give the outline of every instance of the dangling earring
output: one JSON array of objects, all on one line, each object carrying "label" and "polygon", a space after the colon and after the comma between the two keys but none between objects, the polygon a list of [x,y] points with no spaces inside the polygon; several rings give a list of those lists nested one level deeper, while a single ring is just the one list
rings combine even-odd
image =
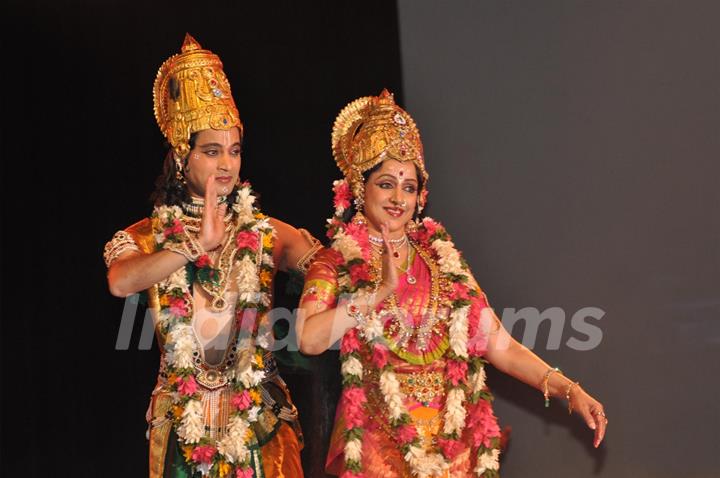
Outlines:
[{"label": "dangling earring", "polygon": [[353,183],[352,188],[354,199],[353,203],[357,212],[362,212],[364,204],[364,193],[365,195],[364,184],[360,181]]},{"label": "dangling earring", "polygon": [[174,154],[174,158],[176,169],[176,171],[175,176],[178,181],[184,185],[186,184],[186,179],[183,173],[182,160],[179,156],[175,155]]},{"label": "dangling earring", "polygon": [[362,197],[359,197],[354,199],[354,205],[357,212],[362,212],[363,207],[364,205],[364,201]]}]

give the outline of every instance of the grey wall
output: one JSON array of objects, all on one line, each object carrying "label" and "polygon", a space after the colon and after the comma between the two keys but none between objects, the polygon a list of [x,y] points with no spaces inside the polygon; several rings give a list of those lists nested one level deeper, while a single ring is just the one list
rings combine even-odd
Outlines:
[{"label": "grey wall", "polygon": [[[504,478],[561,476],[644,477],[720,477],[719,409],[720,311],[720,188],[720,61],[720,3],[712,1],[509,1],[463,1],[399,0],[405,105],[421,127],[431,179],[430,213],[446,224],[499,313],[506,308],[561,308],[568,314],[559,350],[547,350],[549,322],[543,326],[533,349],[550,363],[561,367],[605,403],[611,422],[605,446],[592,450],[590,432],[556,400],[546,411],[539,392],[495,373],[491,378],[497,395],[496,410],[502,422],[514,429],[502,469]],[[577,351],[567,345],[568,338],[588,339],[570,326],[570,316],[587,305],[602,308],[606,314],[598,321],[587,321],[603,332],[601,344],[589,351]],[[524,334],[519,325],[512,332],[521,340]]]}]

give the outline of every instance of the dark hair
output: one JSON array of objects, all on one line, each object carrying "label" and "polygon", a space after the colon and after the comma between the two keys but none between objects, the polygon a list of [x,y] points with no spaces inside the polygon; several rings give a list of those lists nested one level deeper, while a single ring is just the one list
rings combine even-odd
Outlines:
[{"label": "dark hair", "polygon": [[[149,198],[155,206],[166,205],[175,205],[179,206],[183,202],[190,202],[190,196],[186,186],[178,177],[177,165],[175,161],[173,148],[168,143],[168,150],[164,160],[162,173],[158,176],[155,182],[155,189]],[[197,136],[197,133],[192,133],[188,142],[190,150],[194,148]],[[189,154],[182,161],[183,167],[187,165]]]},{"label": "dark hair", "polygon": [[[414,164],[418,180],[418,191],[417,189],[418,202],[425,185],[425,179],[420,169],[417,165]],[[354,202],[351,202],[351,206],[343,212],[342,221],[348,223],[357,212]],[[381,168],[383,163],[382,161],[377,164],[362,174],[365,186],[367,186],[370,176]],[[424,217],[422,213],[418,214],[417,209],[413,213],[413,220]]]}]

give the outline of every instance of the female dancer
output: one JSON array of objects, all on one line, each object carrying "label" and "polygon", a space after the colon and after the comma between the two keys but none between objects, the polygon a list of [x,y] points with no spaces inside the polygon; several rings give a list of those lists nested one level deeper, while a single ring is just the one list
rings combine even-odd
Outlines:
[{"label": "female dancer", "polygon": [[420,137],[412,117],[394,103],[392,95],[385,91],[378,97],[363,97],[347,105],[337,117],[332,134],[333,155],[345,178],[334,183],[336,213],[328,223],[332,246],[318,254],[308,273],[301,303],[301,320],[297,323],[301,351],[317,355],[341,338],[343,395],[339,404],[327,464],[328,472],[346,477],[385,478],[416,477],[496,477],[499,469],[500,433],[485,380],[486,363],[542,391],[547,402],[551,396],[567,398],[569,410],[579,413],[594,432],[594,446],[601,444],[608,423],[601,404],[581,388],[516,341],[504,329],[444,228],[431,218],[419,218],[427,199],[427,179]]}]

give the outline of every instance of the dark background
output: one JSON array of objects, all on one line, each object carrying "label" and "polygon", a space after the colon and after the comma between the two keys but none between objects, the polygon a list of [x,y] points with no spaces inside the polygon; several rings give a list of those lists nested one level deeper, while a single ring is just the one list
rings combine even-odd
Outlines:
[{"label": "dark background", "polygon": [[[324,220],[331,212],[331,181],[340,176],[330,156],[330,128],[335,115],[350,100],[389,88],[416,119],[423,135],[431,181],[430,214],[445,222],[499,314],[507,309],[560,307],[570,315],[586,305],[603,309],[601,345],[584,353],[567,347],[568,337],[584,338],[567,325],[560,350],[547,350],[547,323],[541,327],[534,350],[564,370],[604,402],[612,424],[602,449],[592,450],[590,433],[556,401],[546,411],[540,392],[491,372],[499,420],[514,429],[502,476],[591,476],[711,478],[720,474],[719,408],[720,286],[720,188],[720,61],[720,4],[707,0],[644,0],[454,1],[408,0],[365,2],[148,2],[6,1],[3,5],[0,151],[2,167],[2,436],[2,476],[145,476],[147,465],[144,415],[157,370],[157,350],[138,350],[142,312],[138,315],[128,351],[115,348],[124,303],[108,294],[101,248],[114,232],[150,213],[149,196],[166,150],[152,114],[152,83],[160,63],[178,51],[186,31],[222,58],[246,130],[241,177],[251,180],[267,213],[322,236]],[[307,441],[303,459],[309,477],[320,477],[338,386],[337,358],[331,353],[302,362],[304,369],[286,364],[284,373],[301,413]],[[522,326],[512,332],[523,339]]]},{"label": "dark background", "polygon": [[[6,476],[142,476],[148,471],[145,414],[158,366],[158,352],[137,350],[143,316],[140,309],[128,350],[114,350],[125,302],[108,294],[101,248],[114,232],[150,214],[149,198],[166,150],[152,111],[152,85],[161,62],[178,51],[188,31],[204,46],[220,56],[245,128],[241,177],[253,183],[265,212],[324,238],[324,220],[332,214],[332,181],[340,176],[330,152],[330,130],[336,114],[351,100],[389,88],[402,98],[397,14],[394,2],[271,2],[229,2],[151,1],[141,2],[22,1],[3,5],[3,78],[8,90],[2,95],[4,118],[2,133],[3,202],[2,397],[2,475]],[[339,383],[336,355],[332,353],[304,361],[305,369],[287,368],[285,375],[300,411],[307,442],[303,457],[308,476],[321,476]],[[293,299],[279,297],[277,302],[294,308]]]}]

